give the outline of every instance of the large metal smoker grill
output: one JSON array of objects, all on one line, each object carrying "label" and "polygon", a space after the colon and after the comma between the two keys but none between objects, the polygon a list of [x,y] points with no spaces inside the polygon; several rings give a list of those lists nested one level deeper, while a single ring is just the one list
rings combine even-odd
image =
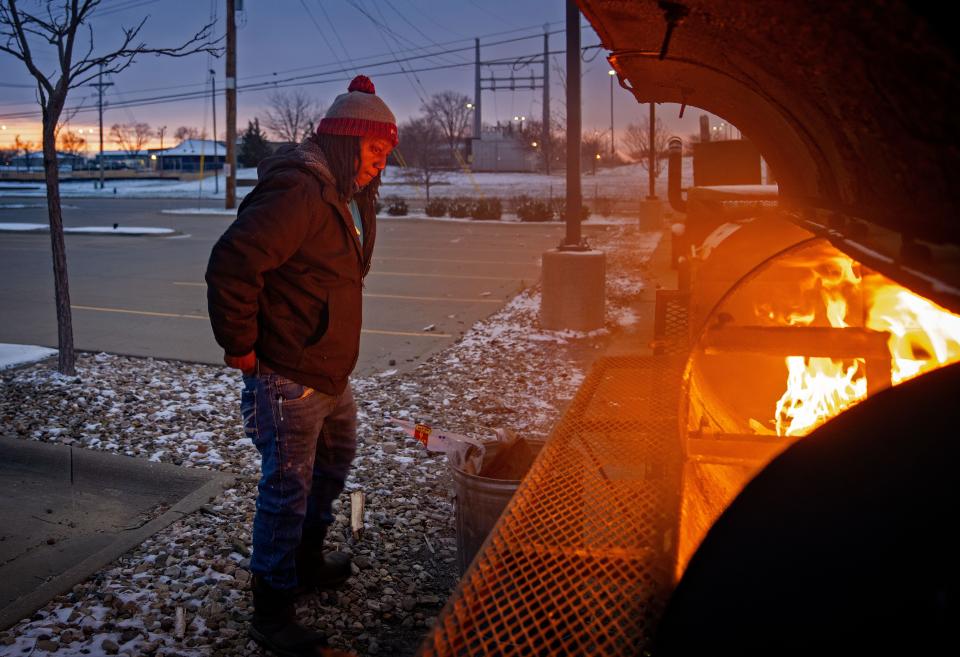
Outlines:
[{"label": "large metal smoker grill", "polygon": [[[734,395],[716,385],[710,363],[729,359],[799,355],[865,359],[868,394],[889,385],[891,361],[884,334],[859,328],[774,328],[725,321],[722,307],[778,258],[827,241],[851,258],[953,311],[960,309],[960,232],[956,227],[958,133],[954,108],[942,99],[955,96],[960,82],[960,64],[936,17],[901,1],[871,4],[852,1],[776,3],[736,0],[578,0],[579,5],[601,39],[622,84],[641,102],[687,103],[727,118],[755,143],[777,175],[779,191],[777,207],[762,209],[690,268],[690,287],[658,292],[653,355],[599,360],[421,647],[421,655],[635,655],[649,647],[668,596],[703,533],[746,480],[797,439],[754,435],[744,429]],[[713,217],[698,236],[700,240],[725,220]]]}]

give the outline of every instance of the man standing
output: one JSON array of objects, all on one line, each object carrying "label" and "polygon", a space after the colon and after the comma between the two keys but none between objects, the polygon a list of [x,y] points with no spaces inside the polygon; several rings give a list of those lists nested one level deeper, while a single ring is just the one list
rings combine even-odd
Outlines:
[{"label": "man standing", "polygon": [[337,587],[350,576],[350,559],[343,553],[324,553],[323,544],[332,519],[331,504],[342,491],[356,447],[356,408],[348,379],[358,359],[361,323],[363,278],[369,270],[376,231],[375,203],[386,158],[398,142],[396,120],[367,77],[359,76],[334,101],[314,135],[295,147],[288,147],[260,163],[256,188],[241,202],[237,218],[214,246],[206,272],[209,312],[215,337],[225,351],[225,363],[243,372],[241,403],[244,430],[261,454],[261,470],[253,529],[252,559],[254,612],[250,635],[278,655],[311,655],[324,643],[324,636],[295,623],[294,598],[305,590]]}]

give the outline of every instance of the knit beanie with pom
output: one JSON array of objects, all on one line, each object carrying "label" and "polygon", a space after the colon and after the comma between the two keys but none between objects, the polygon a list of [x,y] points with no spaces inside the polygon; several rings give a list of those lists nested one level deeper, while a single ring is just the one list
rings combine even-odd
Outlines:
[{"label": "knit beanie with pom", "polygon": [[395,147],[398,143],[398,135],[395,117],[382,99],[375,95],[375,86],[367,76],[359,75],[350,83],[347,93],[337,96],[317,128],[318,133],[353,136],[369,136],[382,138],[391,142]]}]

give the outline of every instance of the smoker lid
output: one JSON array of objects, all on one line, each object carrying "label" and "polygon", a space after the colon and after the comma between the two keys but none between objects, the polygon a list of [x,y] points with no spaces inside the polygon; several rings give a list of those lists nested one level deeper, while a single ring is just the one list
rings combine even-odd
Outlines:
[{"label": "smoker lid", "polygon": [[[960,184],[960,117],[953,102],[960,90],[960,61],[945,32],[951,24],[936,3],[832,1],[710,0],[665,1],[578,0],[579,5],[599,36],[620,79],[639,101],[686,103],[725,117],[755,143],[776,174],[782,198],[797,210],[795,220],[850,251],[844,240],[864,246],[858,258],[870,261],[873,253],[894,263],[886,268],[870,265],[954,309],[960,306],[960,235],[957,194]],[[667,31],[667,16],[686,14],[672,32],[665,58],[659,59]],[[921,275],[904,281],[902,267],[909,267]]]}]

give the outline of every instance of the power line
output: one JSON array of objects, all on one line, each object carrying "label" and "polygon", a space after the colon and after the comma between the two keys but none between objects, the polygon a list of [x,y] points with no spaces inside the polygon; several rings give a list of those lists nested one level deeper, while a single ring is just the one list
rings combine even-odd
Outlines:
[{"label": "power line", "polygon": [[[332,31],[340,46],[345,56],[353,69],[357,69],[349,54],[349,52],[345,46],[341,38],[338,30],[332,29]],[[329,25],[334,25],[324,5],[324,0],[318,0],[318,5]]]},{"label": "power line", "polygon": [[382,25],[360,5],[358,1],[352,0],[347,0],[348,4],[353,7],[369,20],[374,26],[380,34],[381,38],[386,46],[393,56],[393,62],[400,66],[412,89],[422,103],[426,102],[425,98],[417,86],[418,81],[411,78],[404,68],[387,39],[386,32],[393,32]]},{"label": "power line", "polygon": [[[293,76],[280,80],[238,85],[238,92],[254,92],[294,86],[322,84],[345,81],[352,78],[338,77],[317,80],[312,78],[332,76],[351,72],[347,69],[342,68],[300,76]],[[112,105],[113,108],[138,107],[204,98],[207,93],[205,84],[202,90],[125,100]],[[404,69],[401,62],[425,58],[424,56],[400,58],[368,64],[369,68],[377,68],[396,64],[402,68],[398,71],[381,71],[376,74],[381,77],[400,75],[408,76],[413,73],[426,72],[471,66],[472,62],[444,64],[427,67]],[[38,111],[24,111],[0,114],[0,119],[9,120],[21,118],[32,118],[37,116]],[[522,55],[514,58],[490,61],[494,62],[505,62],[535,55]],[[583,51],[602,47],[599,43],[582,48]],[[547,53],[551,55],[563,54],[566,50],[560,50]],[[502,41],[498,43],[518,41],[525,38],[515,38]],[[92,108],[80,109],[78,113],[91,112]]]},{"label": "power line", "polygon": [[[338,56],[326,36],[323,30],[311,11],[305,0],[300,0],[301,5],[320,35],[321,38],[336,61],[342,67],[343,63]],[[322,2],[320,6],[322,10]]]},{"label": "power line", "polygon": [[[391,53],[381,53],[360,58],[354,61],[348,58],[354,71],[360,66],[371,67],[383,66],[383,62],[367,62],[380,58],[410,52],[414,53],[427,50],[424,46],[416,46]],[[458,48],[452,48],[440,51],[412,55],[408,57],[398,58],[393,61],[410,61],[454,53],[472,51],[474,46],[470,45]],[[206,87],[206,82],[130,89],[126,93],[161,91],[169,89],[183,89],[197,87],[199,92]],[[247,81],[267,77],[274,77],[280,74],[317,69],[326,69],[329,65],[297,67],[268,73],[251,75],[241,79]],[[489,47],[522,41],[542,37],[543,32],[532,35],[517,37],[490,42],[482,45]],[[291,79],[308,79],[312,77],[335,74],[347,70],[341,65],[340,69],[323,70],[295,78],[287,78],[271,82],[284,82]],[[509,30],[487,33],[476,38],[482,38],[505,35],[535,29],[531,27],[522,27]],[[35,102],[0,103],[0,106],[19,107],[35,106]],[[465,38],[451,41],[437,43],[438,47],[464,42]],[[554,30],[547,33],[551,35],[560,33],[564,30]],[[23,85],[23,88],[34,88],[33,85]],[[32,116],[32,111],[25,114]],[[555,22],[547,25],[559,24]],[[515,58],[509,58],[510,62]]]},{"label": "power line", "polygon": [[127,2],[122,2],[103,10],[96,12],[92,17],[98,18],[125,11],[150,4],[156,3],[159,0],[127,0]]}]

